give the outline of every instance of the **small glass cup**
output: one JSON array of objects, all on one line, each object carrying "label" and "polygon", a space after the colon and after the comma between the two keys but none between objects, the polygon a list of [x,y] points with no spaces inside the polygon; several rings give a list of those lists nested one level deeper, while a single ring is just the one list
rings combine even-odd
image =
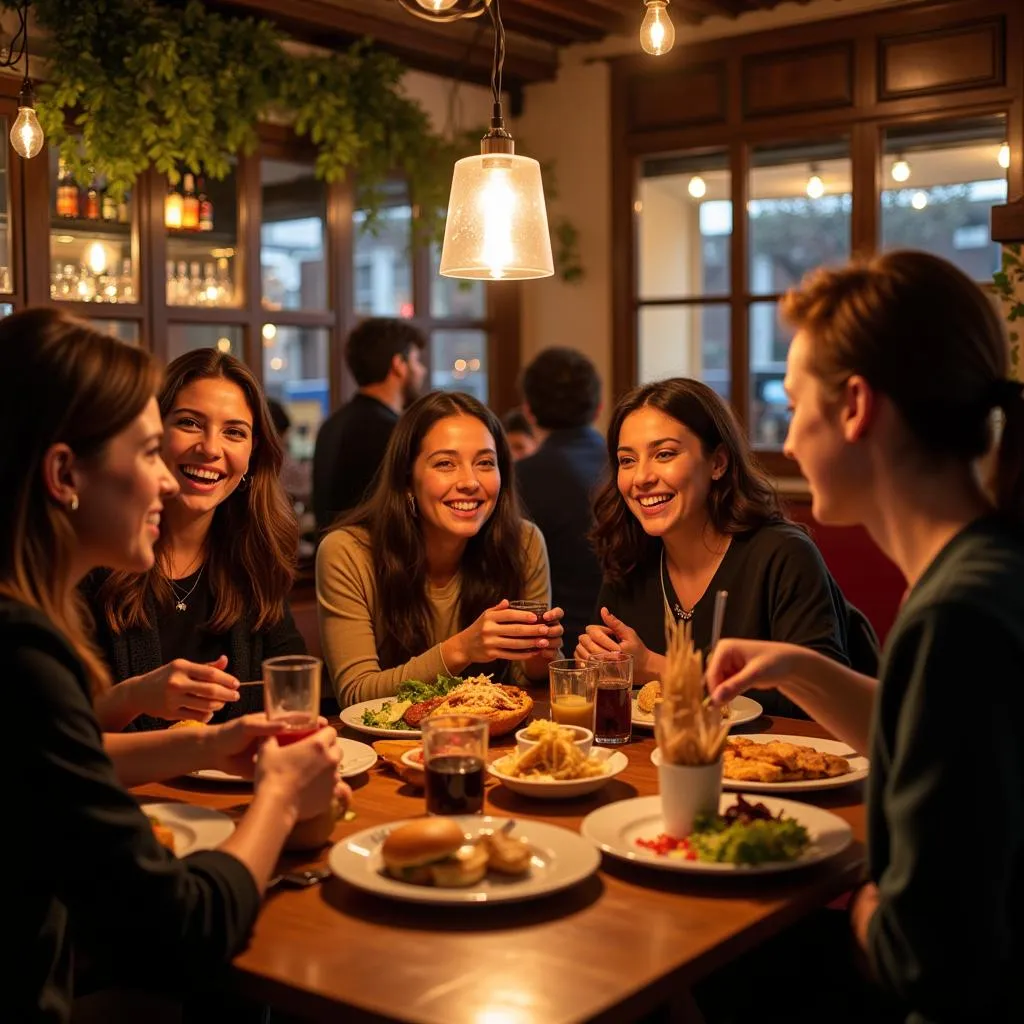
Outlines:
[{"label": "small glass cup", "polygon": [[[538,625],[544,624],[543,616],[549,609],[549,604],[541,601],[525,600],[508,601],[510,610],[530,612],[536,615]],[[541,650],[542,648],[535,647],[533,650]]]},{"label": "small glass cup", "polygon": [[597,669],[593,663],[572,658],[552,661],[549,667],[550,693],[550,709],[553,720],[563,725],[575,725],[594,730],[595,700]]},{"label": "small glass cup", "polygon": [[597,670],[595,709],[595,742],[601,745],[622,745],[631,739],[633,657],[625,652],[598,652],[588,657],[588,663],[595,665]]},{"label": "small glass cup", "polygon": [[487,719],[465,715],[444,715],[425,718],[421,724],[425,775],[426,810],[428,814],[451,815],[482,813],[489,731]]},{"label": "small glass cup", "polygon": [[321,660],[315,657],[302,655],[289,655],[267,659],[262,663],[265,711],[269,719],[285,721],[285,731],[277,735],[278,744],[286,745],[310,735],[317,730],[320,706]]}]

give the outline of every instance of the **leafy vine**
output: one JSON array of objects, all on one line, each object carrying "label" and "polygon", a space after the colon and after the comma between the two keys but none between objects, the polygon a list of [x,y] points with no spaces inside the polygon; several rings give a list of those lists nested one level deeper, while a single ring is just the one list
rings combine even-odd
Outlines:
[{"label": "leafy vine", "polygon": [[1008,334],[1010,345],[1011,371],[1015,379],[1021,379],[1024,368],[1021,364],[1021,338],[1017,323],[1024,324],[1024,247],[1019,243],[1003,245],[1001,268],[993,277],[993,290],[1003,308],[1008,324]]}]

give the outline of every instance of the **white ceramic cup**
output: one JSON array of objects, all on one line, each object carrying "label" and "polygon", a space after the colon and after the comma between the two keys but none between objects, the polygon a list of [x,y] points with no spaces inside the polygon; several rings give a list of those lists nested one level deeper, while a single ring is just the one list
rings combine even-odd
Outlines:
[{"label": "white ceramic cup", "polygon": [[664,832],[675,838],[684,838],[692,832],[695,818],[702,814],[717,814],[722,790],[722,774],[723,766],[721,758],[715,764],[695,766],[658,763],[659,788],[661,800]]}]

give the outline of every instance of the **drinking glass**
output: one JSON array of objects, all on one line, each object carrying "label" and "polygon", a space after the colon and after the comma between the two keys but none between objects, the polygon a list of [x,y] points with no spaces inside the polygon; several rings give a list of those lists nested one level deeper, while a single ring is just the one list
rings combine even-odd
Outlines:
[{"label": "drinking glass", "polygon": [[268,659],[262,662],[265,711],[269,719],[285,721],[285,731],[277,735],[278,744],[285,745],[310,735],[317,730],[320,705],[321,662],[318,658],[302,655],[290,655]]},{"label": "drinking glass", "polygon": [[[548,603],[540,601],[526,600],[509,601],[509,609],[513,610],[531,612],[537,616],[537,624],[544,624],[543,616],[549,609]],[[534,647],[533,650],[540,650],[541,648]]]},{"label": "drinking glass", "polygon": [[633,656],[623,652],[600,652],[590,656],[587,662],[596,666],[597,673],[595,709],[595,742],[604,745],[619,745],[628,742],[631,737]]},{"label": "drinking glass", "polygon": [[487,719],[468,715],[444,715],[425,718],[421,724],[425,776],[426,808],[428,814],[449,815],[481,813],[483,809],[485,766],[489,735]]},{"label": "drinking glass", "polygon": [[549,668],[551,716],[559,724],[580,726],[594,731],[595,696],[597,669],[595,664],[573,658],[552,661]]}]

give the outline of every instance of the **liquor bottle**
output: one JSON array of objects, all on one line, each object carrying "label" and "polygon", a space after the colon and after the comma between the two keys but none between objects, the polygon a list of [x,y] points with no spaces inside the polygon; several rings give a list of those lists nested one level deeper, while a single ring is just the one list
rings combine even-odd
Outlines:
[{"label": "liquor bottle", "polygon": [[198,180],[199,222],[199,231],[213,231],[214,227],[214,205],[205,191],[205,183],[201,176]]},{"label": "liquor bottle", "polygon": [[92,220],[96,220],[100,219],[101,209],[101,198],[99,189],[94,175],[93,175],[86,193],[84,214],[86,219]]},{"label": "liquor bottle", "polygon": [[63,158],[60,158],[56,194],[56,211],[59,216],[67,218],[77,218],[79,214],[79,190]]},{"label": "liquor bottle", "polygon": [[191,304],[191,290],[187,264],[186,261],[178,261],[175,282],[175,304],[180,305],[187,305]]},{"label": "liquor bottle", "polygon": [[117,222],[117,211],[118,203],[108,186],[102,191],[101,206],[101,213],[103,221],[112,222]]},{"label": "liquor bottle", "polygon": [[173,260],[166,260],[166,301],[168,305],[177,305],[177,285],[175,275],[175,266]]},{"label": "liquor bottle", "polygon": [[179,230],[182,226],[183,198],[180,192],[173,186],[169,186],[165,201],[165,228]]},{"label": "liquor bottle", "polygon": [[183,230],[199,230],[199,200],[196,194],[194,177],[192,173],[186,172],[184,176],[184,188],[181,226]]},{"label": "liquor bottle", "polygon": [[133,303],[136,301],[133,277],[132,272],[132,263],[130,258],[123,258],[121,274],[117,283],[117,292],[119,297],[119,301],[125,303]]},{"label": "liquor bottle", "polygon": [[126,191],[122,196],[117,205],[117,223],[126,224],[130,222],[130,192]]},{"label": "liquor bottle", "polygon": [[217,262],[217,275],[218,305],[230,306],[234,305],[234,288],[230,272],[228,257],[218,257]]},{"label": "liquor bottle", "polygon": [[202,305],[202,278],[200,272],[200,263],[197,261],[192,261],[189,266],[189,294],[188,305]]},{"label": "liquor bottle", "polygon": [[203,266],[203,275],[201,293],[201,301],[203,305],[213,306],[217,306],[219,292],[215,275],[214,262],[206,262]]}]

